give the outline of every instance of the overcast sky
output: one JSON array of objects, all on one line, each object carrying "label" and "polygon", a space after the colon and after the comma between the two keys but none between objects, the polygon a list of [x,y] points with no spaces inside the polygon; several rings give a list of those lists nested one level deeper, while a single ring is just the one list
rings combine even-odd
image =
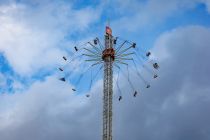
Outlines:
[{"label": "overcast sky", "polygon": [[210,134],[210,66],[209,60],[210,46],[210,0],[113,0],[85,0],[81,1],[71,0],[0,0],[0,140],[97,140],[102,138],[102,100],[103,84],[101,79],[94,83],[91,92],[91,98],[86,98],[84,94],[72,92],[73,83],[63,83],[58,80],[57,68],[62,61],[62,55],[71,55],[74,45],[98,36],[102,39],[108,18],[114,35],[134,41],[145,50],[150,50],[154,59],[159,63],[158,79],[149,79],[149,74],[143,70],[142,73],[150,82],[151,88],[147,89],[138,77],[131,73],[132,82],[136,90],[141,93],[134,99],[127,81],[122,79],[124,74],[120,73],[120,87],[124,99],[120,103],[118,99],[119,91],[114,87],[113,140],[210,140]]}]

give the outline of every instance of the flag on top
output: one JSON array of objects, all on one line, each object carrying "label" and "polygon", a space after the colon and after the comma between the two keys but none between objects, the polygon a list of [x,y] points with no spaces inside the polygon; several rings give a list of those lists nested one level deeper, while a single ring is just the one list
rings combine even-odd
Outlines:
[{"label": "flag on top", "polygon": [[106,26],[106,34],[111,35],[112,35],[112,29],[108,26]]}]

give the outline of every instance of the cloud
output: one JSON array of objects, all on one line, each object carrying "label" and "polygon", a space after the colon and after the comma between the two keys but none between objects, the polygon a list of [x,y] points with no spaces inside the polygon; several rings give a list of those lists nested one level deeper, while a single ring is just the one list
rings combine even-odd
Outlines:
[{"label": "cloud", "polygon": [[[151,88],[147,89],[140,83],[138,78],[132,78],[133,83],[140,93],[137,98],[133,98],[126,81],[121,80],[121,88],[123,92],[123,100],[118,102],[117,97],[117,93],[114,94],[114,111],[113,138],[124,140],[130,139],[134,140],[145,139],[151,140],[155,139],[172,140],[193,139],[207,140],[210,138],[209,131],[210,129],[208,124],[210,116],[209,108],[210,98],[209,94],[210,90],[209,85],[210,84],[208,79],[210,66],[208,62],[209,42],[210,29],[200,26],[189,26],[172,30],[162,34],[157,40],[153,49],[154,55],[160,58],[159,61],[161,68],[159,71],[159,78],[151,83]],[[87,99],[82,95],[77,95],[70,90],[72,86],[56,80],[55,76],[50,76],[43,81],[34,83],[27,91],[10,95],[7,94],[1,95],[0,102],[0,134],[2,139],[7,140],[24,140],[29,139],[33,140],[58,139],[65,140],[69,139],[86,140],[95,140],[101,138],[102,130],[102,81],[97,82],[91,91],[91,98]],[[163,47],[165,50],[163,53]]]},{"label": "cloud", "polygon": [[[121,117],[115,120],[115,127],[117,132],[115,134],[116,139],[130,139],[134,140],[143,139],[169,139],[173,140],[180,139],[199,139],[206,140],[210,137],[209,132],[210,128],[207,122],[209,122],[210,113],[208,109],[210,98],[209,94],[210,90],[209,86],[208,73],[210,66],[207,62],[208,58],[209,44],[210,43],[208,37],[210,34],[210,29],[199,26],[189,26],[175,29],[161,35],[157,40],[153,50],[155,56],[160,58],[159,61],[160,65],[159,78],[151,84],[152,86],[148,91],[141,86],[136,78],[134,83],[142,94],[135,100],[131,100],[131,96],[125,95],[127,101],[116,106],[116,110],[115,117],[119,116]],[[128,94],[125,91],[124,94]]]},{"label": "cloud", "polygon": [[[98,131],[100,126],[94,124],[93,119],[99,119],[95,114],[96,109],[94,109],[92,105],[91,100],[87,100],[86,96],[79,96],[72,92],[71,88],[72,86],[59,81],[54,77],[47,77],[44,81],[40,82],[36,82],[32,85],[28,91],[23,92],[19,93],[17,92],[13,95],[5,94],[1,96],[0,101],[0,123],[1,121],[0,132],[1,138],[5,140],[18,140],[20,139],[25,140],[30,138],[32,140],[44,140],[48,138],[53,140],[60,139],[86,139],[86,137],[96,137],[95,132],[99,133]],[[90,125],[92,129],[87,129]],[[92,131],[93,128],[96,131]],[[99,123],[96,121],[97,124]]]},{"label": "cloud", "polygon": [[[160,64],[159,79],[152,81],[150,90],[145,88],[136,77],[132,77],[132,82],[140,93],[137,98],[133,98],[126,80],[121,80],[121,88],[123,92],[123,98],[122,102],[118,102],[117,97],[118,93],[114,93],[114,112],[113,139],[118,139],[125,140],[129,139],[134,140],[145,139],[150,140],[157,139],[170,140],[195,139],[206,140],[210,139],[210,128],[208,124],[210,116],[209,107],[210,99],[209,76],[210,66],[208,62],[209,43],[210,29],[202,26],[187,26],[174,29],[162,34],[157,40],[152,51]],[[22,89],[22,84],[17,81],[13,84],[16,89],[15,94],[8,94],[0,95],[0,133],[1,139],[8,140],[44,140],[48,139],[57,140],[57,139],[64,140],[70,139],[75,140],[93,140],[100,139],[102,134],[102,81],[97,82],[91,91],[91,98],[87,99],[82,95],[78,95],[72,92],[72,85],[59,82],[55,76],[48,76],[42,81],[34,82],[27,90],[23,91],[18,89]],[[90,7],[76,10],[62,2],[58,4],[47,4],[39,3],[37,7],[31,9],[30,5],[13,3],[8,5],[1,5],[0,12],[0,50],[5,56],[14,70],[21,75],[32,75],[41,69],[52,69],[59,57],[65,53],[66,47],[60,47],[64,44],[71,44],[65,37],[73,34],[71,33],[85,30],[90,24],[95,22],[100,16],[100,10],[95,10]],[[131,29],[138,29],[144,25],[151,22],[158,23],[170,16],[181,7],[189,8],[193,8],[196,1],[175,1],[171,2],[165,1],[158,2],[153,0],[148,2],[146,7],[142,7],[139,13],[132,16],[130,22],[125,24],[126,18],[122,17],[120,21],[121,25]],[[132,14],[132,10],[138,13],[138,7],[142,3],[135,1],[128,10],[128,14]],[[129,2],[123,4],[118,7],[123,11]],[[140,23],[138,19],[144,20],[146,23]]]},{"label": "cloud", "polygon": [[86,7],[82,9],[75,10],[71,7],[71,3],[68,3],[69,5],[63,2],[57,3],[53,2],[49,4],[41,4],[36,7],[31,7],[30,5],[12,2],[12,3],[0,6],[0,24],[1,22],[0,31],[0,50],[4,55],[15,72],[21,75],[28,76],[32,75],[42,69],[49,70],[58,63],[60,57],[65,54],[64,49],[70,46],[64,46],[67,44],[71,44],[69,39],[65,39],[66,36],[70,36],[73,32],[84,31],[90,24],[94,22],[99,18],[100,12],[98,9],[93,9],[90,7]]},{"label": "cloud", "polygon": [[2,88],[6,86],[6,79],[2,73],[0,73],[0,87]]},{"label": "cloud", "polygon": [[208,12],[210,13],[210,1],[208,0],[204,0],[204,1],[206,4]]},{"label": "cloud", "polygon": [[113,23],[112,22],[113,27],[118,30],[115,32],[126,32],[124,31],[132,32],[139,31],[139,29],[143,29],[145,28],[149,29],[153,27],[157,27],[161,25],[165,21],[171,17],[175,17],[175,16],[194,8],[199,4],[204,3],[209,10],[209,0],[184,0],[186,1],[180,0],[174,0],[170,1],[164,0],[158,0],[139,1],[133,0],[132,2],[128,1],[122,3],[121,1],[115,1],[115,5],[119,5],[116,11],[118,12],[120,16],[119,15]]}]

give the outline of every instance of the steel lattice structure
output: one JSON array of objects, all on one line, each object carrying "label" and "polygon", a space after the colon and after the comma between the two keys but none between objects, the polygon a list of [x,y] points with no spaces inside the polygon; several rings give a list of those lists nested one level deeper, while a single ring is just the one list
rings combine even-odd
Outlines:
[{"label": "steel lattice structure", "polygon": [[104,49],[102,54],[102,58],[104,62],[104,76],[103,95],[104,93],[103,98],[103,140],[112,140],[112,105],[113,87],[113,72],[112,68],[113,66],[113,62],[115,58],[115,51],[113,48],[113,42],[112,35],[110,34],[106,34],[105,37],[105,49]]},{"label": "steel lattice structure", "polygon": [[[142,63],[142,67],[151,74],[153,75],[153,78],[157,78],[158,76],[155,70],[158,70],[159,66],[156,62],[150,61],[154,70],[143,63],[149,60],[148,59],[152,52],[145,52],[145,56],[139,53],[135,43],[131,43],[130,41],[121,39],[122,38],[112,36],[112,31],[110,27],[106,26],[104,38],[104,44],[103,46],[98,37],[93,40],[93,43],[89,41],[83,44],[74,47],[76,53],[72,54],[72,56],[68,63],[69,65],[62,67],[58,68],[61,72],[65,72],[67,67],[68,66],[72,66],[71,72],[67,72],[65,76],[59,79],[62,81],[72,81],[69,79],[72,75],[72,71],[76,71],[75,70],[77,66],[76,64],[73,68],[72,63],[76,60],[80,60],[85,56],[85,62],[91,62],[86,69],[85,65],[83,70],[76,80],[72,79],[75,83],[76,87],[80,82],[81,80],[88,71],[91,70],[90,77],[90,81],[89,92],[91,89],[91,87],[99,72],[104,68],[103,75],[103,131],[102,140],[112,140],[112,118],[113,114],[112,110],[113,94],[113,69],[116,68],[119,70],[117,75],[116,86],[120,94],[118,100],[120,101],[122,98],[122,93],[120,87],[118,83],[119,73],[121,70],[123,74],[121,66],[122,65],[126,66],[127,74],[123,75],[127,78],[128,85],[132,88],[133,95],[135,98],[138,92],[135,88],[130,77],[128,64],[132,62],[133,67],[130,67],[136,74],[140,79],[146,86],[146,88],[150,88],[150,84],[143,77],[138,69],[137,62],[134,58],[137,58],[138,61]],[[100,66],[97,72],[93,74],[92,69],[96,66]],[[117,40],[121,40],[121,44],[117,45]],[[65,61],[69,61],[64,55],[63,58]],[[72,88],[73,92],[77,90],[76,88]],[[85,97],[91,97],[88,93]],[[140,51],[143,52],[145,51]]]}]

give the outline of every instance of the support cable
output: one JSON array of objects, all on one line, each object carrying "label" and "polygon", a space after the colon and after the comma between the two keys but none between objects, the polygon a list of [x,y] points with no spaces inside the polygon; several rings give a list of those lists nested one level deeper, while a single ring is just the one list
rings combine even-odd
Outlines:
[{"label": "support cable", "polygon": [[118,52],[115,53],[118,55],[120,55],[126,52],[132,48],[134,47],[131,46],[123,50],[118,53]]},{"label": "support cable", "polygon": [[97,36],[96,40],[97,39],[100,49],[103,51],[104,47],[103,46]]},{"label": "support cable", "polygon": [[[68,60],[66,65],[65,63],[65,67],[64,65],[63,70],[66,66],[67,68],[67,64],[68,65],[72,62],[78,58],[80,58],[83,56],[81,55],[77,55],[79,56],[76,56],[69,61]],[[82,59],[80,59],[80,60],[81,60]]]},{"label": "support cable", "polygon": [[155,76],[156,75],[157,75],[155,71],[151,69],[144,64],[143,65],[143,61],[139,58],[138,59],[136,52],[135,54],[138,60],[142,63],[142,67],[151,74]]},{"label": "support cable", "polygon": [[96,55],[90,54],[85,54],[83,53],[82,55],[95,58],[102,58]]},{"label": "support cable", "polygon": [[[103,67],[103,65],[100,67],[99,68],[95,75],[93,77],[92,73],[93,74],[91,70],[91,81],[90,85],[89,90],[90,91],[93,83],[96,78]],[[92,64],[92,66],[93,66],[93,65]]]},{"label": "support cable", "polygon": [[79,77],[79,78],[76,83],[77,86],[85,74],[87,72],[91,69],[93,69],[91,68],[95,66],[96,65],[93,65],[89,66],[86,70],[84,69],[80,76]]},{"label": "support cable", "polygon": [[[124,73],[122,69],[122,73],[125,77],[126,75],[126,79],[128,82],[134,93],[135,91],[134,87],[131,81],[130,80],[128,68],[128,64],[127,67],[127,74]],[[119,70],[120,68],[117,64],[114,64]]]},{"label": "support cable", "polygon": [[121,68],[117,65],[115,63],[114,66],[118,68],[117,80],[115,80],[117,87],[117,89],[119,93],[119,98],[118,99],[119,101],[122,100],[122,92],[119,86],[118,79],[119,81],[119,73]]},{"label": "support cable", "polygon": [[131,81],[130,80],[130,76],[128,66],[127,64],[127,79],[129,83],[133,90],[134,93],[135,91],[135,89]]},{"label": "support cable", "polygon": [[[66,79],[70,78],[70,77],[73,72],[72,70],[65,75]],[[81,60],[83,56],[81,54],[79,57],[79,62]],[[74,70],[75,70],[77,66],[78,65],[73,65],[75,66],[71,68]],[[67,65],[65,66],[64,67],[64,68],[68,66]]]},{"label": "support cable", "polygon": [[130,52],[132,53],[122,54],[118,54],[114,56],[116,57],[123,57],[128,56],[134,54],[134,52]]},{"label": "support cable", "polygon": [[127,41],[124,41],[119,47],[115,49],[116,53],[117,54],[121,49]]},{"label": "support cable", "polygon": [[137,66],[135,62],[136,61],[133,61],[137,74],[139,77],[144,83],[148,88],[149,84],[144,78],[143,78],[138,70]]},{"label": "support cable", "polygon": [[91,90],[93,80],[92,79],[92,67],[91,69],[91,77],[90,75],[91,79],[90,80],[89,91]]},{"label": "support cable", "polygon": [[94,45],[90,42],[87,43],[89,44],[93,47],[96,52],[101,53],[103,51],[101,50]]},{"label": "support cable", "polygon": [[101,57],[102,56],[98,55],[98,53],[84,47],[83,49],[84,49],[89,52],[97,56]]},{"label": "support cable", "polygon": [[[131,45],[133,44],[132,41],[126,40],[127,42],[128,43]],[[140,50],[141,49],[145,54],[146,52],[143,48],[139,46]],[[120,37],[118,37],[120,40],[125,41],[125,39],[124,39]]]}]

